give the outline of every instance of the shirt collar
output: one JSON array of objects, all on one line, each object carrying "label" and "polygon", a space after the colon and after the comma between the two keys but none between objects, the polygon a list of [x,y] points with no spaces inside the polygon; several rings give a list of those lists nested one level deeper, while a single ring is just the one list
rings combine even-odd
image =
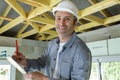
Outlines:
[{"label": "shirt collar", "polygon": [[[74,42],[77,36],[78,35],[74,32],[69,40],[68,40],[64,46],[65,47],[72,47],[72,45]],[[58,37],[56,40],[57,45],[58,44],[59,44],[60,41]]]}]

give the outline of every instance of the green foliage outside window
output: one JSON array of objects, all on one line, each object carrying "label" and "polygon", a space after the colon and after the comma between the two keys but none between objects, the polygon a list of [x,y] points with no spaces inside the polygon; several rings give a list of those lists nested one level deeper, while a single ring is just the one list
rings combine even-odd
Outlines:
[{"label": "green foliage outside window", "polygon": [[106,62],[102,63],[102,67],[101,65],[102,71],[102,76],[103,80],[120,80],[120,62]]},{"label": "green foliage outside window", "polygon": [[[102,80],[120,80],[120,62],[101,62],[101,68],[102,72],[101,70],[102,74]],[[98,63],[92,63],[92,69],[91,73],[90,80],[99,80],[98,73]]]}]

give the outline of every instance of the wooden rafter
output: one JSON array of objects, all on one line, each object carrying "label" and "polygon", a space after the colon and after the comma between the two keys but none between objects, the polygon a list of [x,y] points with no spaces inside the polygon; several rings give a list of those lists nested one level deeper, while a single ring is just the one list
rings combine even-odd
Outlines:
[{"label": "wooden rafter", "polygon": [[91,6],[81,11],[79,11],[80,16],[83,17],[97,12],[107,8],[115,5],[119,3],[118,2],[117,0],[105,0],[101,2]]},{"label": "wooden rafter", "polygon": [[[8,5],[7,7],[3,13],[3,15],[1,16],[6,17],[11,9],[10,5],[9,7]],[[3,19],[1,20],[0,21],[0,25],[3,23],[4,19]]]},{"label": "wooden rafter", "polygon": [[28,24],[24,24],[23,26],[18,32],[16,36],[16,37],[21,38],[22,36],[21,35],[26,29],[29,25]]},{"label": "wooden rafter", "polygon": [[0,28],[0,34],[12,28],[18,24],[24,21],[24,18],[21,16],[19,16],[19,17],[10,22],[4,26]]},{"label": "wooden rafter", "polygon": [[51,8],[52,7],[41,6],[39,7],[38,7],[31,11],[28,15],[27,19],[30,19],[37,16],[50,10]]},{"label": "wooden rafter", "polygon": [[32,35],[38,33],[35,29],[31,29],[33,30],[30,30],[22,34],[21,33],[21,38],[24,38]]},{"label": "wooden rafter", "polygon": [[22,7],[18,4],[16,0],[5,0],[17,13],[25,18],[26,18],[26,13]]},{"label": "wooden rafter", "polygon": [[[103,10],[99,11],[104,17],[109,17],[110,15],[106,10]],[[93,4],[93,5],[98,3],[97,0],[89,0],[90,3]]]},{"label": "wooden rafter", "polygon": [[95,22],[102,24],[104,23],[103,19],[100,18],[92,15],[89,15],[82,18],[90,21]]}]

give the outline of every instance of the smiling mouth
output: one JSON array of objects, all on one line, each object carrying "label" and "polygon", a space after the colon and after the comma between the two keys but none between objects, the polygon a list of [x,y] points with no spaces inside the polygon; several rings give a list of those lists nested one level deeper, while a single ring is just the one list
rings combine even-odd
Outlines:
[{"label": "smiling mouth", "polygon": [[61,30],[63,30],[67,29],[63,26],[57,27]]}]

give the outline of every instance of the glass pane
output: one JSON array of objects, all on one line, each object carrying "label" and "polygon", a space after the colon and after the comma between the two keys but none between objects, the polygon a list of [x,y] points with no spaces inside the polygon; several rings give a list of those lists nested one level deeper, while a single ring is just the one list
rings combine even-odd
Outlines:
[{"label": "glass pane", "polygon": [[10,80],[10,65],[0,65],[0,80]]},{"label": "glass pane", "polygon": [[120,80],[120,62],[102,62],[101,69],[102,67],[102,79],[105,80]]},{"label": "glass pane", "polygon": [[92,63],[92,66],[90,78],[89,80],[98,80],[98,66],[97,68],[98,64],[96,63]]}]

